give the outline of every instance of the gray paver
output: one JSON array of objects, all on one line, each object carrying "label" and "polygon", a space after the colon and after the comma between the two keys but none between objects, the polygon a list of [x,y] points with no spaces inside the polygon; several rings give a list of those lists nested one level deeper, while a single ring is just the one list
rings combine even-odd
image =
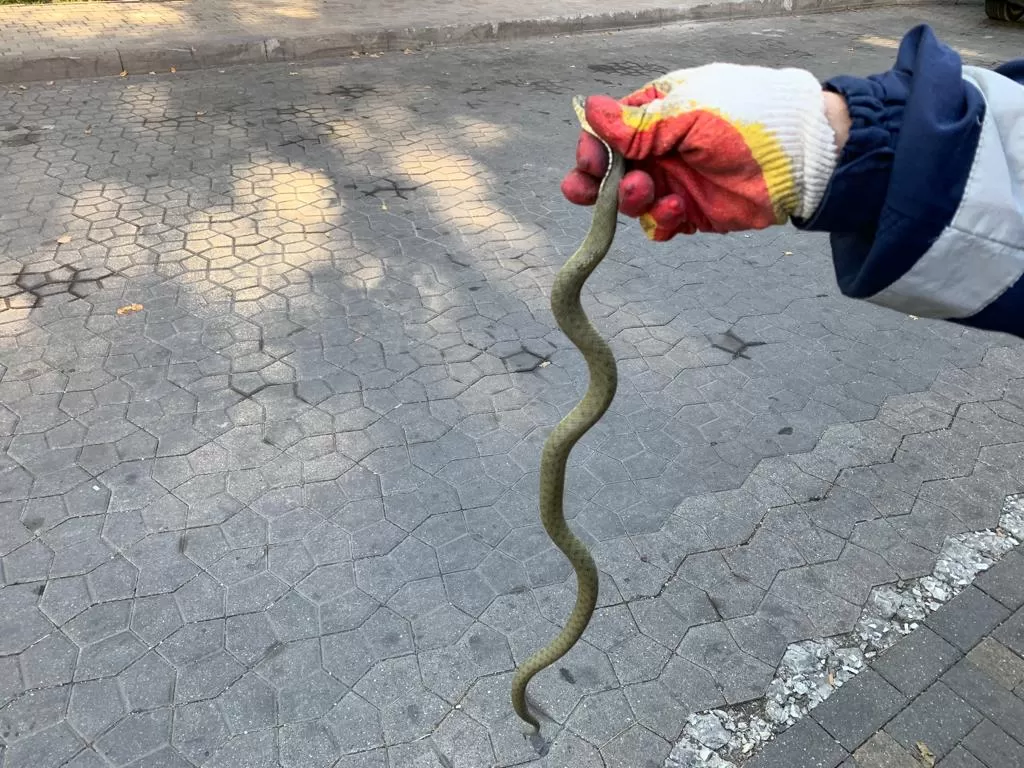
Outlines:
[{"label": "gray paver", "polygon": [[72,760],[65,764],[69,768],[102,768],[104,764],[103,760],[96,752],[91,749],[87,749],[78,753]]},{"label": "gray paver", "polygon": [[602,751],[606,765],[610,768],[627,768],[631,766],[642,766],[642,768],[658,768],[663,765],[671,746],[667,741],[639,725],[633,725],[604,745]]},{"label": "gray paver", "polygon": [[920,627],[881,656],[872,666],[878,673],[906,695],[915,696],[926,688],[959,659],[961,653],[927,627]]},{"label": "gray paver", "polygon": [[59,723],[63,712],[66,708],[70,692],[67,686],[60,688],[54,688],[24,692],[3,708],[3,729],[5,742],[12,743],[31,734]]},{"label": "gray paver", "polygon": [[967,660],[974,666],[981,670],[991,679],[1011,691],[1024,680],[1024,658],[1003,645],[992,637],[988,637],[984,639],[967,654]]},{"label": "gray paver", "polygon": [[1011,610],[1015,610],[1024,604],[1024,554],[1017,552],[1012,552],[1005,557],[1000,568],[994,572],[987,572],[980,575],[976,581],[976,586]]},{"label": "gray paver", "polygon": [[843,687],[843,696],[832,697],[813,711],[813,718],[849,751],[853,751],[906,705],[907,698],[874,671],[869,669],[864,671]]},{"label": "gray paver", "polygon": [[59,631],[46,636],[23,652],[19,658],[22,677],[26,688],[32,689],[66,684],[72,681],[79,652],[78,647]]},{"label": "gray paver", "polygon": [[[517,765],[539,758],[508,708],[511,668],[553,636],[573,604],[573,575],[542,534],[536,516],[536,467],[546,432],[583,392],[586,366],[555,327],[547,304],[553,273],[585,233],[589,214],[562,201],[557,186],[577,133],[567,100],[576,92],[626,93],[667,67],[744,54],[763,64],[807,63],[819,74],[889,67],[892,49],[863,42],[925,17],[981,65],[1019,50],[1009,31],[964,25],[973,9],[948,7],[781,20],[722,24],[608,35],[600,51],[586,38],[353,59],[317,66],[242,69],[0,89],[6,128],[0,139],[0,304],[0,716],[19,736],[4,736],[5,766],[81,748],[76,768],[108,763],[139,768],[428,765]],[[602,569],[599,611],[583,643],[530,688],[548,717],[549,765],[659,765],[691,712],[760,698],[788,643],[851,629],[872,585],[927,573],[946,533],[991,525],[1004,494],[1019,491],[1021,347],[1010,341],[898,315],[838,298],[821,237],[787,230],[684,239],[660,248],[623,226],[612,255],[591,279],[586,300],[621,361],[620,397],[572,459],[566,511]],[[781,739],[823,765],[847,759],[839,744],[811,721]],[[1012,670],[1020,619],[996,631],[1006,653],[979,644],[968,663],[990,670]],[[1012,736],[1010,702],[974,682],[960,694]],[[907,693],[942,671],[924,649],[917,665],[887,675]],[[992,570],[978,588],[1012,611],[1014,582]],[[831,725],[850,745],[878,721],[841,715]],[[974,612],[943,628],[967,648]],[[846,705],[880,714],[892,698]],[[986,625],[1002,613],[984,600]]]},{"label": "gray paver", "polygon": [[112,679],[75,684],[68,705],[68,720],[78,733],[89,739],[93,739],[121,718],[126,711],[116,684]]},{"label": "gray paver", "polygon": [[13,744],[6,750],[5,759],[8,764],[14,766],[37,766],[48,768],[58,768],[75,755],[84,744],[66,723],[59,723],[44,730],[39,731]]},{"label": "gray paver", "polygon": [[770,680],[774,672],[770,667],[741,651],[732,639],[723,622],[695,627],[689,631],[677,650],[678,655],[713,674],[728,703],[735,704],[757,697],[758,693]]},{"label": "gray paver", "polygon": [[995,638],[1003,643],[1014,651],[1019,655],[1024,656],[1024,609],[1018,609],[1009,620],[1004,623],[993,633]]},{"label": "gray paver", "polygon": [[277,720],[276,711],[276,698],[273,688],[254,673],[247,673],[217,697],[220,710],[226,720],[229,730],[234,734],[243,734],[260,729],[274,726]]},{"label": "gray paver", "polygon": [[280,764],[289,768],[298,768],[303,765],[312,768],[326,768],[334,761],[334,747],[326,726],[316,720],[291,724],[282,728],[279,736],[280,750]]},{"label": "gray paver", "polygon": [[1024,741],[1024,702],[1002,687],[968,661],[964,660],[960,662],[942,677],[942,681],[954,690],[982,714],[1015,738]]},{"label": "gray paver", "polygon": [[997,726],[986,720],[981,723],[964,738],[964,746],[975,756],[989,766],[1007,766],[1024,764],[1024,745],[1009,736]]},{"label": "gray paver", "polygon": [[943,768],[986,768],[983,763],[961,746],[957,746],[939,765]]},{"label": "gray paver", "polygon": [[155,652],[149,652],[130,666],[118,676],[118,680],[132,710],[137,711],[148,710],[171,704],[176,675],[173,667]]},{"label": "gray paver", "polygon": [[927,618],[927,624],[939,635],[965,652],[971,648],[985,635],[1009,616],[1009,611],[976,587],[971,586]]},{"label": "gray paver", "polygon": [[116,764],[127,764],[141,758],[167,744],[170,739],[172,713],[169,707],[151,712],[133,713],[128,715],[96,741],[96,748],[105,757]]},{"label": "gray paver", "polygon": [[943,757],[976,725],[983,719],[983,715],[953,691],[941,682],[936,682],[901,712],[885,727],[885,731],[909,750],[915,750],[917,742],[925,744],[937,758]]},{"label": "gray paver", "polygon": [[[883,730],[874,735],[855,751],[851,759],[849,768],[920,768],[920,762]],[[843,763],[842,768],[847,768],[847,763]]]},{"label": "gray paver", "polygon": [[846,759],[849,753],[816,722],[810,718],[805,718],[795,724],[763,749],[761,753],[748,763],[751,768],[783,768],[797,764],[811,768],[835,768]]}]

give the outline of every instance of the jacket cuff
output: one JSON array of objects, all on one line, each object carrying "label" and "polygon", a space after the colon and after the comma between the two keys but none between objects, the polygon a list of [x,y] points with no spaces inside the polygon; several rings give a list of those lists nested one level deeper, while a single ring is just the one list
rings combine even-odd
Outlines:
[{"label": "jacket cuff", "polygon": [[850,133],[824,196],[816,211],[807,219],[794,218],[794,224],[801,229],[834,232],[873,232],[885,199],[908,92],[907,75],[899,72],[888,72],[868,78],[842,76],[826,81],[824,89],[841,95],[847,103],[852,123]]}]

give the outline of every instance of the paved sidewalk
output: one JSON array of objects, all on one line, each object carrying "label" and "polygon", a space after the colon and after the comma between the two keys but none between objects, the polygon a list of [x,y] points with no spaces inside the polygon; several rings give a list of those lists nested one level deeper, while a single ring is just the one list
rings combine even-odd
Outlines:
[{"label": "paved sidewalk", "polygon": [[600,605],[582,643],[530,687],[544,718],[543,743],[525,739],[507,698],[513,667],[554,635],[572,604],[575,579],[537,520],[537,467],[543,438],[586,388],[586,365],[550,317],[552,276],[585,235],[590,213],[566,203],[557,190],[578,135],[569,100],[577,92],[623,93],[664,69],[720,58],[808,66],[818,75],[877,72],[892,65],[894,38],[923,17],[982,66],[1020,53],[1019,32],[985,23],[978,8],[944,6],[697,25],[344,60],[0,87],[0,614],[0,767],[39,768],[660,768],[692,712],[761,702],[789,643],[852,632],[874,587],[931,574],[946,537],[995,526],[1007,494],[1024,493],[1024,347],[1019,340],[904,316],[840,297],[824,236],[784,228],[726,236],[696,236],[658,247],[627,225],[588,286],[586,303],[620,361],[620,390],[610,411],[572,456],[567,512],[601,568]]},{"label": "paved sidewalk", "polygon": [[901,3],[895,0],[644,0],[521,0],[512,4],[498,0],[452,2],[448,0],[268,0],[181,0],[172,2],[98,3],[0,6],[0,83],[155,71],[182,70],[234,64],[302,60],[432,45],[515,39],[524,37],[657,24],[671,21],[762,16]]},{"label": "paved sidewalk", "polygon": [[1024,553],[1015,550],[977,579],[976,583],[926,619],[920,627],[766,748],[746,768],[910,768],[1017,768],[1024,765]]}]

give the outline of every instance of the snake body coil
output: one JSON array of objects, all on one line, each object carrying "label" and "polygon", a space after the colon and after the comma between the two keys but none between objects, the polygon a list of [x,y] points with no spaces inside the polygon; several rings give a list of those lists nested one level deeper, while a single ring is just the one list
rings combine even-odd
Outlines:
[{"label": "snake body coil", "polygon": [[563,499],[567,461],[574,445],[603,415],[614,398],[617,384],[617,369],[612,351],[590,322],[581,306],[581,293],[585,282],[607,253],[614,238],[617,221],[618,187],[624,172],[624,159],[609,149],[609,166],[601,184],[590,228],[582,244],[557,274],[552,290],[551,307],[558,325],[583,355],[588,366],[590,379],[585,396],[555,428],[544,445],[540,471],[540,516],[548,535],[571,563],[577,575],[577,600],[565,626],[549,645],[534,654],[519,667],[512,682],[512,705],[518,716],[538,731],[540,722],[530,713],[526,700],[526,686],[536,674],[565,655],[581,637],[593,614],[598,594],[598,571],[589,550],[571,531],[564,518]]}]

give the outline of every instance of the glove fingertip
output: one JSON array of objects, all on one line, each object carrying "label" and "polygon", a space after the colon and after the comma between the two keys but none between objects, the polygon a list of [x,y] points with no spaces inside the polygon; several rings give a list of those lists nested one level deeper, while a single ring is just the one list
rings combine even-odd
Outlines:
[{"label": "glove fingertip", "polygon": [[619,211],[628,216],[636,218],[647,212],[655,200],[655,185],[651,176],[643,170],[635,169],[625,174],[619,186]]},{"label": "glove fingertip", "polygon": [[564,197],[570,202],[577,205],[588,206],[595,204],[599,190],[599,182],[593,177],[577,169],[565,176],[561,184],[561,190]]},{"label": "glove fingertip", "polygon": [[644,229],[650,239],[661,242],[669,240],[677,234],[684,233],[691,233],[695,231],[691,222],[687,221],[687,207],[686,202],[680,194],[669,194],[657,200],[645,216],[647,220],[644,224]]},{"label": "glove fingertip", "polygon": [[607,169],[609,159],[607,150],[599,139],[584,131],[580,135],[576,150],[576,169],[598,179],[603,177]]}]

